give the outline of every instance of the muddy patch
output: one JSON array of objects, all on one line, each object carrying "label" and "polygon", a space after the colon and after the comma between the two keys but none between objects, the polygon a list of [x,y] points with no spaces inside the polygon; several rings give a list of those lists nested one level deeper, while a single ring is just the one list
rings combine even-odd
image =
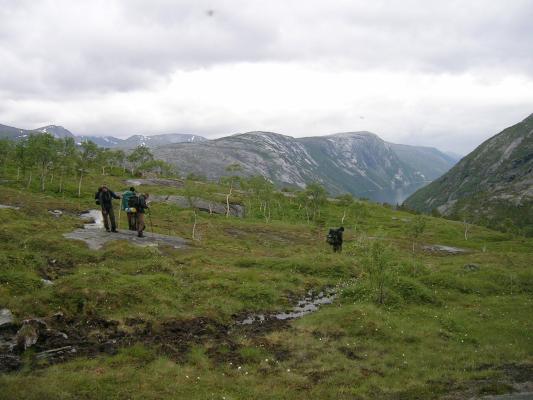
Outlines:
[{"label": "muddy patch", "polygon": [[[28,361],[30,368],[39,368],[66,361],[79,356],[92,357],[102,354],[114,355],[121,349],[140,342],[155,349],[158,353],[166,356],[176,362],[185,362],[189,351],[193,345],[204,345],[207,349],[207,355],[213,360],[220,363],[233,362],[237,363],[242,361],[239,350],[242,346],[236,341],[243,335],[256,341],[259,335],[264,335],[264,328],[256,334],[241,330],[239,326],[223,324],[208,318],[195,318],[187,320],[168,320],[157,324],[139,319],[127,319],[123,325],[118,321],[104,319],[96,317],[84,319],[70,319],[59,313],[47,319],[29,319],[17,324],[11,323],[0,326],[0,372],[8,372],[18,370]],[[262,338],[261,342],[267,349],[271,347],[266,339]],[[32,351],[29,358],[24,355],[28,351]]]},{"label": "muddy patch", "polygon": [[310,292],[291,310],[274,314],[259,314],[235,319],[234,323],[224,324],[212,319],[199,317],[187,320],[168,320],[161,322],[146,321],[140,318],[127,318],[122,322],[95,317],[88,317],[83,319],[69,318],[60,313],[44,319],[28,319],[16,324],[8,312],[3,311],[3,323],[0,327],[0,372],[7,372],[20,369],[23,365],[24,353],[31,349],[30,367],[37,368],[66,361],[77,356],[95,356],[101,354],[115,355],[120,348],[142,343],[153,348],[177,362],[185,362],[192,345],[202,345],[206,347],[206,354],[217,363],[243,363],[240,351],[242,338],[253,345],[267,350],[273,358],[280,361],[288,359],[290,355],[288,350],[267,340],[265,335],[273,331],[290,328],[290,321],[315,311],[323,304],[329,304],[333,301],[335,294],[327,291],[316,293]]},{"label": "muddy patch", "polygon": [[108,232],[103,229],[103,219],[100,210],[91,210],[83,214],[79,217],[89,222],[85,224],[83,229],[78,229],[73,232],[62,234],[65,238],[84,241],[91,249],[96,250],[100,249],[107,243],[118,240],[124,240],[139,246],[144,247],[152,246],[156,247],[161,245],[170,246],[177,249],[187,248],[187,241],[181,237],[164,235],[145,231],[145,237],[141,238],[137,237],[137,231],[121,230],[117,232]]},{"label": "muddy patch", "polygon": [[431,383],[437,386],[445,387],[447,394],[441,397],[442,399],[449,400],[470,399],[468,400],[520,400],[533,399],[533,364],[529,363],[512,363],[499,366],[489,364],[480,366],[475,370],[484,371],[492,371],[500,373],[490,378],[474,380],[461,383],[437,381]]}]

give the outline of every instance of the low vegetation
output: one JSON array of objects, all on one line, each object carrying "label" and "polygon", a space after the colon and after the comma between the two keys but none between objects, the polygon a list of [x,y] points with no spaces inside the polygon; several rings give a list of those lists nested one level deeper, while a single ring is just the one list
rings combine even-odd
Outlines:
[{"label": "low vegetation", "polygon": [[[80,227],[79,212],[94,208],[93,194],[103,180],[117,193],[131,186],[124,181],[142,173],[116,164],[102,170],[97,163],[87,165],[81,187],[74,168],[59,184],[56,166],[52,169],[37,163],[23,171],[9,156],[4,163],[0,204],[15,206],[20,209],[0,209],[0,307],[11,310],[17,321],[32,317],[48,319],[61,314],[63,330],[89,344],[78,354],[50,364],[39,358],[31,347],[23,353],[22,368],[0,375],[2,399],[124,399],[194,398],[203,399],[413,399],[458,398],[513,391],[516,384],[530,378],[533,370],[533,271],[531,267],[533,240],[472,225],[465,240],[463,223],[431,217],[422,217],[352,198],[328,199],[319,185],[312,185],[308,192],[278,192],[263,178],[235,179],[217,183],[188,179],[175,181],[175,185],[145,185],[138,189],[161,195],[180,195],[190,199],[190,208],[164,203],[153,203],[149,231],[188,238],[188,249],[138,247],[126,241],[111,242],[99,251],[89,250],[83,242],[65,239],[62,234]],[[237,323],[247,316],[289,310],[310,291],[316,294],[326,288],[337,292],[334,302],[300,319],[285,322],[271,319],[246,326]],[[194,206],[196,197],[245,206],[244,218],[201,211]],[[342,225],[346,228],[343,253],[333,254],[325,241],[326,228]],[[455,246],[467,251],[454,255],[423,247],[437,245]],[[109,350],[103,341],[110,330],[121,333]],[[30,173],[41,177],[28,183]],[[120,223],[123,228],[127,222],[122,214]],[[61,217],[48,210],[61,210]]]}]

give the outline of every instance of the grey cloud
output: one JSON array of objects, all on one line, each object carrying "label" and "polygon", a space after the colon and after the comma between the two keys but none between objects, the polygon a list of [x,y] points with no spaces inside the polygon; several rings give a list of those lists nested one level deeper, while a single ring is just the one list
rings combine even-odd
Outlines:
[{"label": "grey cloud", "polygon": [[[276,1],[173,1],[159,0],[147,2],[138,0],[78,2],[70,1],[4,1],[0,13],[0,46],[3,56],[10,61],[0,74],[0,84],[16,95],[37,94],[46,90],[48,95],[106,90],[128,91],[146,87],[176,70],[207,67],[220,63],[269,61],[316,62],[362,69],[378,68],[419,70],[454,73],[477,68],[491,68],[533,75],[533,58],[531,48],[533,5],[530,1],[450,1],[446,2],[408,1]],[[215,10],[211,17],[206,11]]]}]

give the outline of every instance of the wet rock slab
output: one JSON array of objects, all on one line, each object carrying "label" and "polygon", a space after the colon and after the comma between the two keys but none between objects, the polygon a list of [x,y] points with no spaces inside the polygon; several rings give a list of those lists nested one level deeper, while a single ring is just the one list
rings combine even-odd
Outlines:
[{"label": "wet rock slab", "polygon": [[469,250],[464,249],[460,248],[442,245],[426,245],[421,247],[425,252],[429,252],[446,255],[452,255],[465,254],[469,252]]},{"label": "wet rock slab", "polygon": [[73,232],[64,234],[63,236],[69,239],[80,240],[86,242],[91,249],[97,250],[101,248],[107,243],[118,240],[124,240],[139,246],[143,247],[164,245],[171,246],[175,248],[183,248],[187,247],[187,242],[184,238],[153,233],[145,233],[145,237],[141,238],[137,237],[137,232],[126,230],[120,230],[116,233],[108,232],[102,229],[78,229]]},{"label": "wet rock slab", "polygon": [[84,229],[78,229],[72,232],[63,234],[63,236],[69,239],[80,240],[86,242],[91,249],[97,250],[101,248],[108,242],[119,240],[125,240],[139,246],[144,247],[152,246],[156,247],[160,245],[170,246],[176,248],[183,248],[187,247],[187,241],[181,237],[164,235],[145,231],[143,238],[139,238],[136,231],[120,230],[115,233],[106,231],[103,227],[102,216],[100,210],[91,210],[79,216],[90,223],[84,224]]}]

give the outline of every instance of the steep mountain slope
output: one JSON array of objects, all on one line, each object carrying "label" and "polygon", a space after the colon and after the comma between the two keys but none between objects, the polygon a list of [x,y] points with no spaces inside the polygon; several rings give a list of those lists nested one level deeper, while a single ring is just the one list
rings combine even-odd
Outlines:
[{"label": "steep mountain slope", "polygon": [[527,228],[533,235],[533,114],[521,122],[508,128],[486,141],[464,158],[445,175],[418,191],[406,200],[405,204],[414,209],[427,212],[436,209],[442,214],[453,217],[466,216],[473,221],[500,228],[511,225]]},{"label": "steep mountain slope", "polygon": [[400,159],[403,162],[407,164],[416,171],[425,171],[421,177],[425,182],[429,183],[442,175],[444,171],[448,171],[460,158],[454,158],[432,147],[413,146],[389,143],[392,149]]},{"label": "steep mountain slope", "polygon": [[[211,179],[216,179],[228,174],[225,169],[228,165],[236,163],[241,165],[244,175],[263,175],[280,186],[304,187],[308,183],[316,181],[322,183],[332,194],[351,193],[360,197],[366,197],[377,201],[400,202],[411,193],[427,182],[427,176],[438,175],[433,164],[438,164],[434,158],[428,157],[431,167],[416,169],[423,166],[422,160],[417,166],[400,158],[408,159],[410,145],[405,147],[401,157],[393,150],[397,146],[385,142],[377,136],[368,132],[351,132],[319,137],[295,138],[270,132],[251,132],[199,143],[177,144],[154,149],[155,156],[177,166],[180,172],[201,175]],[[441,174],[446,171],[454,164],[450,162],[447,166],[442,167]],[[439,163],[446,156],[437,151]],[[412,152],[423,151],[414,147]]]},{"label": "steep mountain slope", "polygon": [[5,125],[0,124],[0,139],[20,140],[22,138],[34,133],[33,131],[17,128]]}]

